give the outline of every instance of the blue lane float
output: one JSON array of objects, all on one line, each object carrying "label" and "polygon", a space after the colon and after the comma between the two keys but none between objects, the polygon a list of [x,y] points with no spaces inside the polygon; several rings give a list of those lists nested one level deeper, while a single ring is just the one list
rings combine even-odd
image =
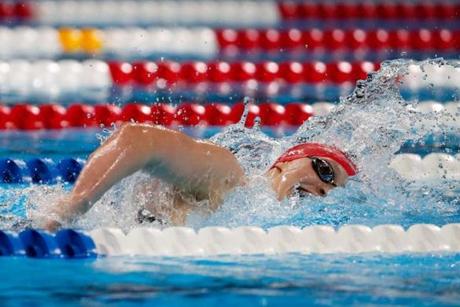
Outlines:
[{"label": "blue lane float", "polygon": [[83,233],[70,229],[64,229],[56,233],[55,238],[60,251],[62,256],[66,258],[92,258],[96,257],[96,247],[93,241],[90,237]]},{"label": "blue lane float", "polygon": [[34,158],[27,161],[26,160],[26,164],[32,183],[41,183],[48,184],[55,183],[56,179],[58,176],[56,166],[54,162],[49,159],[44,159]]},{"label": "blue lane float", "polygon": [[25,256],[26,254],[23,243],[22,242],[18,235],[18,234],[12,232],[4,231],[0,231],[0,256]]},{"label": "blue lane float", "polygon": [[83,167],[83,163],[82,163],[75,159],[71,158],[67,158],[60,160],[60,161],[57,165],[57,169],[62,181],[68,182],[71,183],[75,182]]},{"label": "blue lane float", "polygon": [[0,256],[11,256],[37,258],[93,258],[97,256],[95,244],[91,237],[81,232],[71,229],[63,229],[54,234],[42,230],[32,229],[25,229],[18,234],[7,231],[0,231]]},{"label": "blue lane float", "polygon": [[0,178],[1,182],[6,183],[21,183],[23,180],[23,174],[21,169],[16,161],[6,158],[8,159],[0,159]]},{"label": "blue lane float", "polygon": [[38,184],[51,184],[61,182],[74,183],[78,177],[84,165],[85,161],[80,159],[68,158],[62,159],[58,161],[54,161],[50,159],[44,159],[35,158],[27,160],[0,159],[0,183],[18,184],[23,182]]},{"label": "blue lane float", "polygon": [[19,233],[19,236],[24,246],[25,251],[27,257],[36,258],[58,258],[61,254],[54,236],[51,234],[44,231],[32,229],[27,229]]}]

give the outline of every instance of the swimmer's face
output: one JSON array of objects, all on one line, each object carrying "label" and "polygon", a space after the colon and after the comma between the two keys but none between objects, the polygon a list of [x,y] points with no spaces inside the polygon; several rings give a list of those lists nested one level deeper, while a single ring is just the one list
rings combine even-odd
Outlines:
[{"label": "swimmer's face", "polygon": [[281,200],[297,193],[302,196],[305,195],[325,196],[333,188],[339,186],[344,186],[348,179],[348,175],[341,165],[331,159],[323,157],[313,157],[309,158],[303,158],[287,162],[278,162],[268,173],[272,180],[272,186],[276,193],[279,200]]}]

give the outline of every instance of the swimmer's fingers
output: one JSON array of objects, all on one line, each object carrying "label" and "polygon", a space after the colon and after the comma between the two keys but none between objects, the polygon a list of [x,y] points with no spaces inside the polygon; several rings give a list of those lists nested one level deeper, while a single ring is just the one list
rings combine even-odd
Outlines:
[{"label": "swimmer's fingers", "polygon": [[51,232],[54,232],[61,228],[63,223],[66,224],[68,215],[69,213],[65,206],[66,202],[66,198],[62,198],[58,203],[54,205],[50,208],[43,208],[39,211],[32,213],[31,217],[34,221],[35,226]]},{"label": "swimmer's fingers", "polygon": [[56,232],[62,225],[58,222],[54,220],[47,220],[43,226],[44,229],[51,232]]}]

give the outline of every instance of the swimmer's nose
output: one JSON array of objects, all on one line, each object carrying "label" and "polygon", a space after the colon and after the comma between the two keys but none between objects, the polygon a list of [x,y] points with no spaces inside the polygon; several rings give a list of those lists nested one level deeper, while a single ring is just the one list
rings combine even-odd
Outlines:
[{"label": "swimmer's nose", "polygon": [[335,187],[333,187],[329,185],[323,185],[325,186],[321,186],[318,188],[319,196],[326,197],[329,192],[329,191],[333,189]]},{"label": "swimmer's nose", "polygon": [[319,195],[323,197],[325,197],[327,195],[327,191],[325,189],[321,188],[319,190]]}]

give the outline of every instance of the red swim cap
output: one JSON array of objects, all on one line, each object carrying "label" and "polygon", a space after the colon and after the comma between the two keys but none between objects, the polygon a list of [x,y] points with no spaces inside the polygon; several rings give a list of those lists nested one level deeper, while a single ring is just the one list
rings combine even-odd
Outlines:
[{"label": "red swim cap", "polygon": [[322,144],[316,143],[303,143],[290,148],[275,161],[274,165],[280,162],[287,162],[295,160],[302,158],[313,157],[324,157],[329,158],[335,161],[342,166],[348,175],[352,176],[356,175],[357,171],[357,167],[343,152],[338,149],[334,147]]}]

